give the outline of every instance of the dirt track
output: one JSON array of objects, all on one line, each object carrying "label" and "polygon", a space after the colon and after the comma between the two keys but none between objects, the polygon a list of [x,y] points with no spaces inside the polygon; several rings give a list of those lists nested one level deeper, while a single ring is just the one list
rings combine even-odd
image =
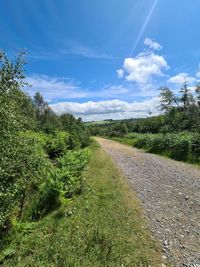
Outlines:
[{"label": "dirt track", "polygon": [[150,228],[155,238],[161,241],[163,248],[163,257],[167,257],[174,267],[186,266],[200,267],[200,168],[194,167],[188,164],[175,161],[159,156],[142,152],[141,150],[126,146],[113,141],[100,138],[95,138],[102,147],[113,159],[128,179],[133,189],[141,200],[143,204],[145,213],[148,219]]}]

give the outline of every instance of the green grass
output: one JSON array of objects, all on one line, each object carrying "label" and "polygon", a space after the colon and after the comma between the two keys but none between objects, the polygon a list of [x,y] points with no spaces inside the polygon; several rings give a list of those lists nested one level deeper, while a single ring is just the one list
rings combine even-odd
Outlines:
[{"label": "green grass", "polygon": [[136,139],[131,139],[127,137],[111,137],[113,138],[108,138],[110,139],[126,145],[133,146],[134,146],[135,140]]},{"label": "green grass", "polygon": [[89,125],[87,126],[94,125],[92,126],[96,125],[98,126],[101,125],[99,126],[104,125],[110,124],[108,125],[113,124],[119,122],[118,120],[104,120],[106,121],[102,120],[104,121],[97,121],[89,122],[85,122],[85,125]]},{"label": "green grass", "polygon": [[60,209],[45,217],[40,222],[34,223],[15,224],[15,232],[12,236],[12,242],[0,256],[0,262],[2,266],[33,267],[57,266],[72,267],[107,267],[105,266],[121,267],[160,266],[161,260],[159,247],[151,238],[146,226],[138,200],[130,189],[124,177],[122,177],[110,159],[100,147],[92,147],[92,157],[88,169],[85,174],[86,180],[86,186],[82,195],[76,197],[68,203],[63,204]]}]

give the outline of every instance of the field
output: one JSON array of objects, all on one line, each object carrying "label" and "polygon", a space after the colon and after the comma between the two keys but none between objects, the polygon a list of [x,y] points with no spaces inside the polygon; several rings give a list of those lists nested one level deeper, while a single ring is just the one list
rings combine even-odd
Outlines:
[{"label": "field", "polygon": [[108,125],[113,124],[117,122],[117,120],[104,120],[102,121],[98,121],[86,122],[85,124],[89,126],[90,125],[94,125],[92,126],[97,125]]}]

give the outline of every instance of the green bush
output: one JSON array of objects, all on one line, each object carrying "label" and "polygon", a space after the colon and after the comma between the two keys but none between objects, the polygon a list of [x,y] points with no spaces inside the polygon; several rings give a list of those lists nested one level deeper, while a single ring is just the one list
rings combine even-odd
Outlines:
[{"label": "green bush", "polygon": [[148,144],[148,137],[144,136],[142,137],[140,137],[136,138],[135,145],[133,146],[136,146],[138,148],[146,148]]},{"label": "green bush", "polygon": [[191,142],[191,151],[193,158],[194,161],[200,161],[200,134],[198,133],[197,133],[193,135]]},{"label": "green bush", "polygon": [[176,134],[162,134],[158,135],[155,135],[155,137],[150,137],[147,142],[147,148],[148,152],[166,155],[172,158],[177,160],[181,160],[185,161],[188,160],[190,149],[190,144],[189,140],[186,135]]},{"label": "green bush", "polygon": [[72,133],[71,131],[69,137],[68,142],[68,146],[70,150],[80,149],[81,147],[81,143],[80,138],[77,132],[73,131]]},{"label": "green bush", "polygon": [[49,141],[49,140],[51,137],[51,135],[46,134],[43,132],[42,132],[26,131],[25,132],[21,132],[20,135],[25,137],[34,139],[37,143],[37,144],[41,146],[42,149],[44,149],[46,145]]},{"label": "green bush", "polygon": [[69,150],[61,157],[57,159],[57,165],[51,168],[48,172],[46,180],[41,184],[38,191],[35,196],[27,213],[26,217],[30,220],[37,220],[44,216],[50,212],[56,209],[60,206],[62,198],[71,198],[75,194],[80,194],[83,188],[83,172],[87,164],[89,157],[89,151],[86,149],[83,150],[73,151]]},{"label": "green bush", "polygon": [[52,135],[51,134],[49,139],[46,143],[45,147],[44,147],[50,159],[54,159],[60,156],[62,156],[69,147],[69,134],[66,132],[56,132],[56,133]]},{"label": "green bush", "polygon": [[147,150],[152,153],[157,153],[159,154],[168,153],[170,149],[173,145],[172,146],[172,141],[173,139],[168,135],[156,135],[148,138],[148,136],[146,136],[147,141]]},{"label": "green bush", "polygon": [[0,153],[1,158],[0,169],[0,204],[0,227],[6,227],[5,224],[9,219],[9,218],[14,207],[17,211],[17,207],[19,207],[18,216],[20,219],[22,211],[24,207],[25,200],[27,196],[27,192],[30,186],[33,182],[37,183],[40,178],[40,174],[42,170],[46,168],[46,160],[45,155],[35,140],[31,138],[23,137],[19,134],[16,134],[12,139],[12,143],[7,143],[6,137],[2,143]]},{"label": "green bush", "polygon": [[184,132],[183,133],[159,134],[131,134],[126,137],[132,140],[133,146],[138,148],[142,148],[151,153],[162,154],[174,159],[184,161],[199,162],[200,158],[200,133],[195,133],[197,134]]},{"label": "green bush", "polygon": [[171,158],[178,160],[187,161],[189,159],[190,147],[190,140],[187,135],[173,135],[173,145],[172,145],[169,147],[170,153]]},{"label": "green bush", "polygon": [[83,172],[88,162],[89,156],[89,151],[86,149],[82,150],[72,151],[68,151],[63,157],[61,157],[57,160],[58,168],[58,172],[61,180],[63,184],[63,192],[65,192],[65,197],[70,197],[75,193],[79,193],[82,191],[83,185]]},{"label": "green bush", "polygon": [[29,219],[33,220],[37,220],[44,216],[45,215],[59,207],[61,203],[60,198],[60,197],[62,186],[60,182],[51,177],[52,178],[49,178],[42,184],[40,189],[37,195],[30,208],[30,214],[28,215]]},{"label": "green bush", "polygon": [[81,148],[84,148],[90,145],[91,141],[90,138],[90,134],[89,129],[85,128],[87,129],[79,129],[78,132],[78,136],[81,146]]}]

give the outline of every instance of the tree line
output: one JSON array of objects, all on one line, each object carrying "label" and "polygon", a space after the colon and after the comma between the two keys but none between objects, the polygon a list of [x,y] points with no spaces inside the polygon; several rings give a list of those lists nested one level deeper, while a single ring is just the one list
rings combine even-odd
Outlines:
[{"label": "tree line", "polygon": [[189,88],[187,81],[185,81],[183,85],[180,89],[176,95],[169,87],[161,87],[159,96],[160,102],[159,108],[162,115],[155,116],[151,116],[147,118],[137,119],[129,119],[119,122],[118,120],[115,124],[112,120],[112,123],[103,125],[93,124],[89,125],[89,129],[93,135],[117,136],[121,136],[126,135],[127,132],[150,133],[173,133],[186,131],[193,132],[200,132],[200,85],[198,85],[192,89]]}]

